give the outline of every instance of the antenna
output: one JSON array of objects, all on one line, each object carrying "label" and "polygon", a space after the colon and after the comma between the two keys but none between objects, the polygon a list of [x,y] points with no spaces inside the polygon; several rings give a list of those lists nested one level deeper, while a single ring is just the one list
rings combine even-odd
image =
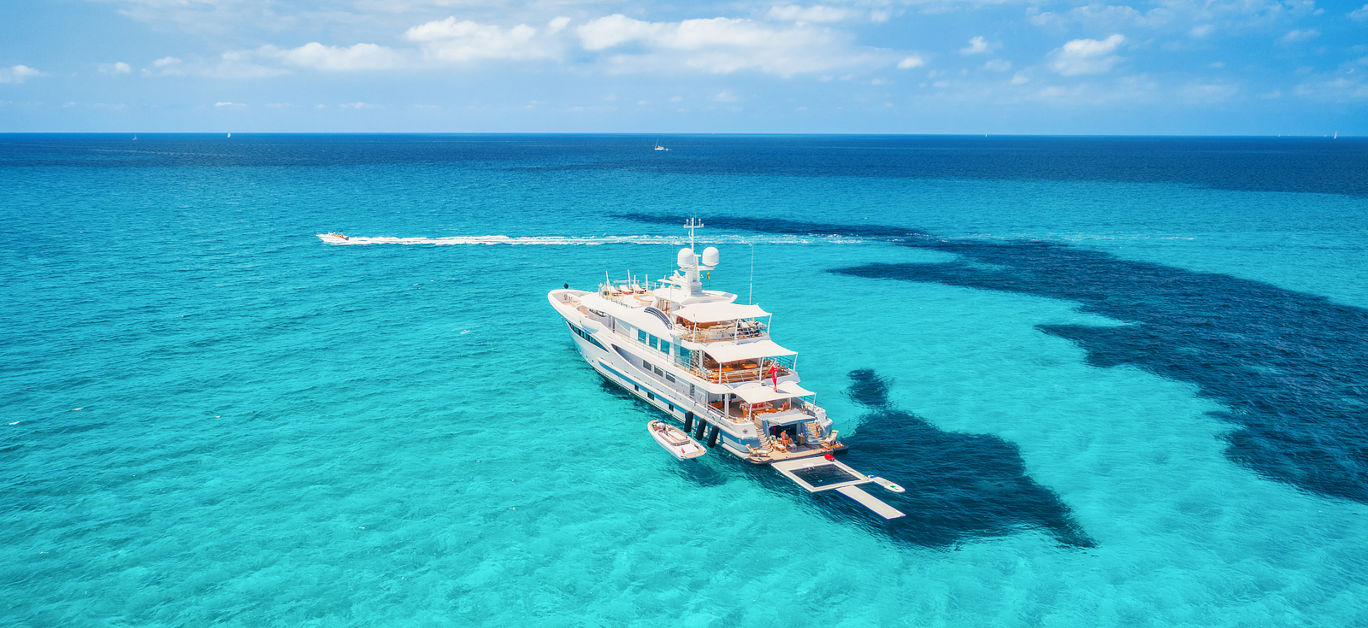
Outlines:
[{"label": "antenna", "polygon": [[684,226],[685,228],[689,229],[690,249],[692,252],[695,248],[695,229],[704,227],[704,224],[695,217],[693,217],[688,220]]}]

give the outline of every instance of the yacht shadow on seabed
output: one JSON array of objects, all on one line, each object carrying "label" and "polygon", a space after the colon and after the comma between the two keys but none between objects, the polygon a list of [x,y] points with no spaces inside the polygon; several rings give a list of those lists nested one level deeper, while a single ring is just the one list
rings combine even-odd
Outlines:
[{"label": "yacht shadow on seabed", "polygon": [[[1121,258],[1111,254],[1051,241],[947,239],[912,229],[877,225],[838,225],[796,221],[721,217],[708,219],[713,227],[793,235],[827,234],[857,236],[905,247],[952,253],[957,259],[941,263],[866,264],[830,272],[871,279],[919,282],[1032,295],[1076,302],[1081,310],[1129,323],[1123,326],[1039,325],[1040,331],[1073,341],[1087,351],[1088,363],[1101,367],[1130,365],[1199,387],[1200,394],[1227,407],[1211,414],[1237,427],[1225,435],[1227,458],[1263,476],[1321,496],[1368,503],[1368,386],[1368,309],[1335,303],[1329,299],[1249,279]],[[626,219],[673,224],[684,218],[628,214]]]},{"label": "yacht shadow on seabed", "polygon": [[896,409],[888,401],[888,382],[868,368],[850,372],[852,383],[847,395],[868,409],[856,434],[844,439],[851,449],[841,459],[857,468],[873,470],[902,484],[908,492],[896,495],[869,485],[879,498],[907,514],[903,518],[879,522],[848,500],[820,494],[813,497],[831,498],[828,504],[901,541],[926,546],[951,546],[977,538],[1003,536],[1032,529],[1047,533],[1064,545],[1090,549],[1095,543],[1072,518],[1068,508],[1055,493],[1027,476],[1017,446],[995,436],[942,431],[912,413]]}]

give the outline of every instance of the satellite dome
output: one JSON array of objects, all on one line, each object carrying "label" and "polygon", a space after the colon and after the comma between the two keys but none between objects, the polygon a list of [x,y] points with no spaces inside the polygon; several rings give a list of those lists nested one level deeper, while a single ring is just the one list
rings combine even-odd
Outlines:
[{"label": "satellite dome", "polygon": [[681,248],[677,255],[677,262],[680,267],[691,267],[696,265],[696,257],[692,250],[688,248]]},{"label": "satellite dome", "polygon": [[702,265],[714,267],[719,263],[719,252],[717,248],[711,246],[704,249],[701,256]]}]

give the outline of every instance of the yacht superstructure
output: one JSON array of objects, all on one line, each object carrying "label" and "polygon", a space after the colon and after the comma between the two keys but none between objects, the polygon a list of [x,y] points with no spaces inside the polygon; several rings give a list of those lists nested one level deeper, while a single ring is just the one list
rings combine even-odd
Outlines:
[{"label": "yacht superstructure", "polygon": [[565,288],[550,291],[547,298],[566,323],[579,353],[601,376],[644,399],[714,450],[720,449],[754,464],[770,464],[809,491],[836,489],[887,517],[903,515],[857,488],[870,478],[834,460],[834,452],[846,449],[825,410],[815,403],[815,393],[800,385],[796,353],[774,342],[768,334],[772,315],[755,304],[737,304],[737,294],[703,289],[701,274],[717,266],[720,254],[713,246],[695,253],[695,230],[703,224],[689,220],[690,246],[677,251],[677,272],[656,282],[606,279],[593,291]]}]

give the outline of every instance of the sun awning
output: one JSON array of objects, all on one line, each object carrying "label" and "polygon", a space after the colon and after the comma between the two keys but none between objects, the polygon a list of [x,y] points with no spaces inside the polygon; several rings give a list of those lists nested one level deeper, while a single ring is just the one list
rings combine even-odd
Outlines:
[{"label": "sun awning", "polygon": [[801,397],[817,394],[813,391],[807,390],[796,382],[792,381],[784,381],[779,384],[779,390],[787,394],[792,397]]},{"label": "sun awning", "polygon": [[675,312],[676,316],[695,323],[709,323],[762,317],[770,315],[756,304],[740,304],[725,302],[716,302],[714,303],[699,303],[686,306]]},{"label": "sun awning", "polygon": [[738,387],[733,392],[748,404],[757,404],[775,400],[788,398],[796,396],[790,393],[781,391],[775,391],[772,387],[758,383],[750,383]]},{"label": "sun awning", "polygon": [[711,344],[702,349],[715,360],[724,363],[750,359],[796,355],[796,352],[787,349],[768,339],[759,339],[759,340],[742,344],[726,343]]}]

